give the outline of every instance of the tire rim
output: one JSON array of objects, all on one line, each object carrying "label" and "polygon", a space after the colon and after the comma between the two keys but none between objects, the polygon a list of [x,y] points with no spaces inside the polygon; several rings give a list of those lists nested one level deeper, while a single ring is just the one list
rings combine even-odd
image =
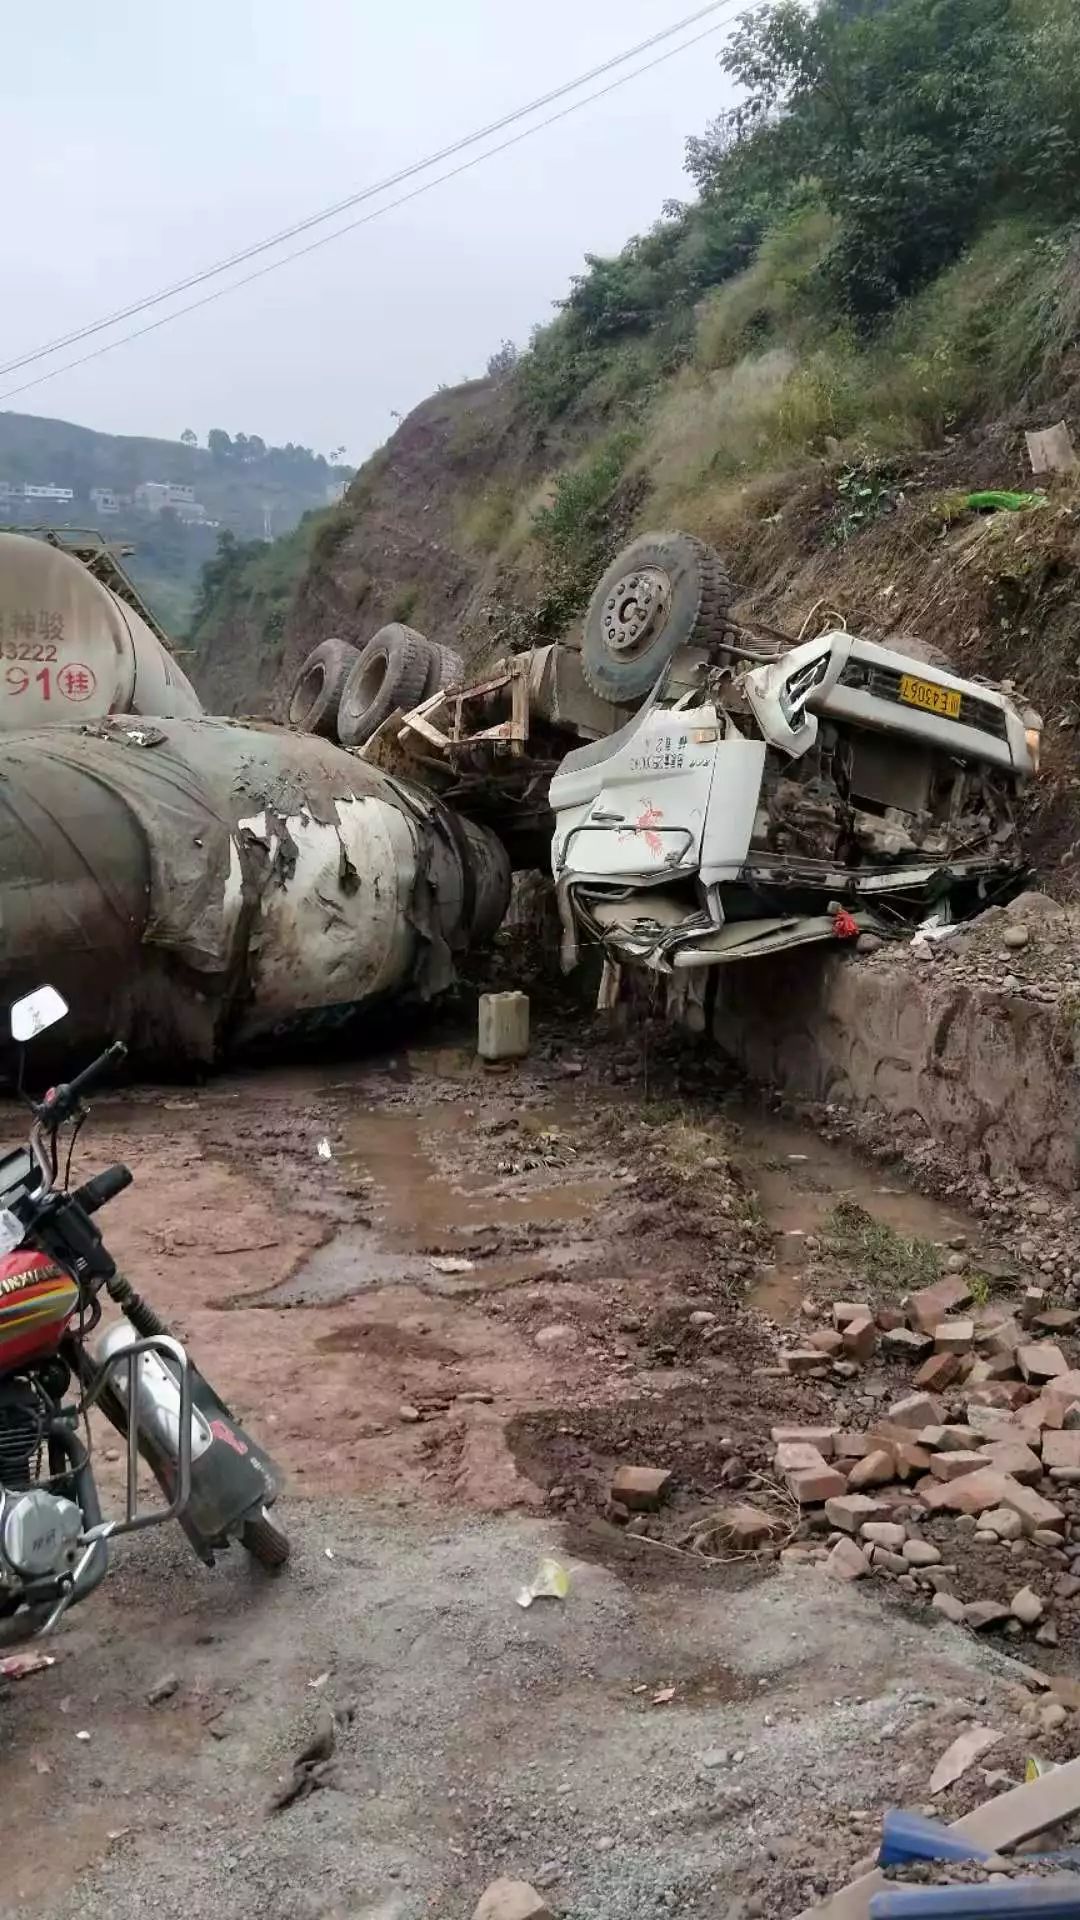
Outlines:
[{"label": "tire rim", "polygon": [[624,575],[616,582],[605,600],[601,620],[604,644],[608,651],[617,655],[632,655],[647,649],[663,630],[670,610],[671,579],[663,569],[647,566]]},{"label": "tire rim", "polygon": [[388,655],[381,653],[371,660],[359,678],[351,704],[356,713],[365,713],[376,699],[384,686],[389,668]]},{"label": "tire rim", "polygon": [[300,680],[290,704],[290,719],[295,723],[299,722],[312,710],[324,687],[326,675],[324,664],[320,662],[308,668]]}]

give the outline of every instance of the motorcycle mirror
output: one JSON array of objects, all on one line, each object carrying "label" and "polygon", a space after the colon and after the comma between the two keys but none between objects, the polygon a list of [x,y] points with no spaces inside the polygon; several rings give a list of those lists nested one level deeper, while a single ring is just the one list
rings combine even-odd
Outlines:
[{"label": "motorcycle mirror", "polygon": [[10,1033],[15,1042],[25,1043],[64,1018],[69,1009],[61,994],[47,984],[14,1002],[10,1009]]}]

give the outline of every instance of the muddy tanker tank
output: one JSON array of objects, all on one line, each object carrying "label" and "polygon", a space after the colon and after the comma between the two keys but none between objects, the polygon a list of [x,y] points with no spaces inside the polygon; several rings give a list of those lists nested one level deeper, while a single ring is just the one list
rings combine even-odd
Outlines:
[{"label": "muddy tanker tank", "polygon": [[390,1000],[429,1000],[453,983],[462,954],[493,936],[509,902],[509,862],[496,837],[325,740],[280,729],[201,717],[176,720],[105,719],[86,727],[47,727],[0,738],[0,997],[7,1001],[46,980],[70,1002],[66,1050],[123,1038],[142,1062],[210,1064],[238,1051],[362,1024],[366,1011]]},{"label": "muddy tanker tank", "polygon": [[0,533],[0,734],[130,712],[166,718],[199,715],[201,704],[186,677],[145,619],[69,551],[30,535]]}]

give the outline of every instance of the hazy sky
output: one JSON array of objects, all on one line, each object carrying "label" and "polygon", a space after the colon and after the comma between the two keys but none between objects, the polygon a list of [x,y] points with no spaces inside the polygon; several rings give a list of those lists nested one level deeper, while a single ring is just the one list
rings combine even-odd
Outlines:
[{"label": "hazy sky", "polygon": [[[182,277],[455,139],[692,12],[694,0],[554,0],[520,9],[510,0],[171,0],[58,0],[58,5],[5,7],[0,101],[10,188],[4,206],[0,363]],[[719,34],[563,122],[303,260],[115,352],[9,399],[2,396],[41,367],[0,379],[0,407],[72,419],[104,430],[177,435],[190,425],[202,441],[212,425],[364,455],[393,429],[392,410],[405,411],[438,384],[477,374],[504,336],[523,343],[589,251],[613,251],[656,216],[665,197],[688,194],[682,143],[718,111],[729,92],[716,58],[730,19]]]}]

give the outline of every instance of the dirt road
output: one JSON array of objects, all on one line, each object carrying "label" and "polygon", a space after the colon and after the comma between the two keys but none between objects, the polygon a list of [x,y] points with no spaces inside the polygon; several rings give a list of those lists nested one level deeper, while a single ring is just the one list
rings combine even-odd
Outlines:
[{"label": "dirt road", "polygon": [[[645,1062],[639,1048],[590,1048],[554,1031],[520,1070],[490,1075],[450,1041],[350,1065],[229,1077],[200,1091],[143,1088],[97,1106],[82,1164],[129,1160],[138,1183],[109,1210],[110,1245],[286,1467],[294,1563],[275,1581],[230,1558],[207,1573],[173,1529],[120,1545],[114,1575],[54,1641],[55,1668],[0,1693],[0,1790],[8,1824],[0,1913],[23,1916],[165,1916],[399,1920],[468,1916],[486,1880],[503,1871],[544,1884],[558,1913],[603,1920],[676,1912],[792,1914],[861,1856],[882,1805],[925,1800],[929,1762],[973,1713],[1016,1732],[1016,1667],[972,1638],[770,1557],[704,1560],[678,1544],[723,1488],[755,1485],[771,1422],[812,1416],[819,1389],[776,1374],[773,1323],[853,1276],[827,1225],[842,1198],[907,1234],[942,1243],[973,1226],[775,1115],[749,1108],[706,1067]],[[611,1471],[624,1460],[673,1468],[678,1490],[665,1516],[630,1533],[607,1504]],[[276,1814],[267,1808],[327,1704],[340,1716],[333,1770],[321,1790]],[[550,1552],[570,1571],[569,1596],[520,1610],[514,1596]],[[101,1435],[103,1476],[114,1483],[117,1450]],[[147,1697],[166,1676],[177,1684],[156,1706]]]}]

